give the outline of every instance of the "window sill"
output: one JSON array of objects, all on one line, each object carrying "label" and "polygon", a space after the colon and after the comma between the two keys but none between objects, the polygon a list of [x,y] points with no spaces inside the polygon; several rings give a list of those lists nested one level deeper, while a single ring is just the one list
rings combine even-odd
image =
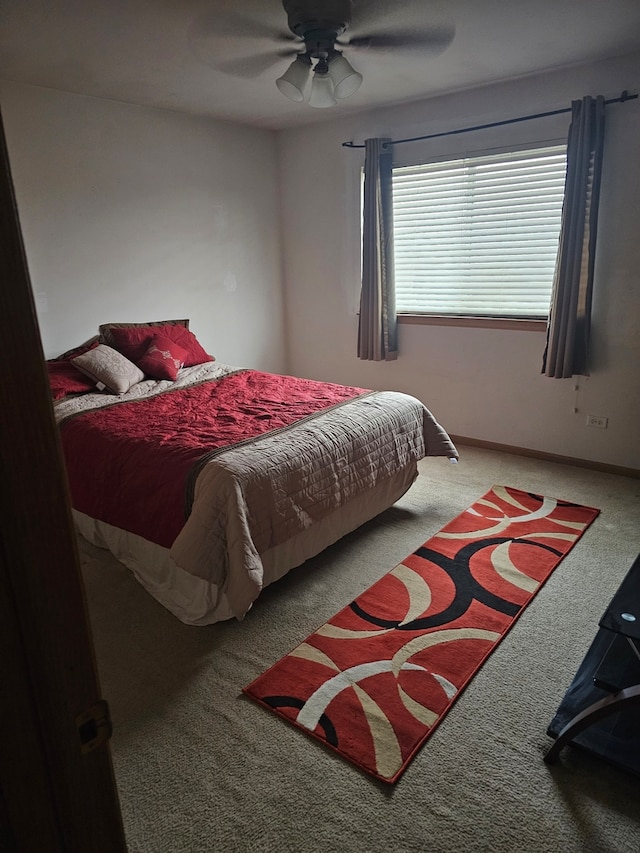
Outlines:
[{"label": "window sill", "polygon": [[547,320],[480,317],[409,314],[398,314],[398,323],[410,325],[431,325],[465,327],[529,331],[546,332],[547,326]]}]

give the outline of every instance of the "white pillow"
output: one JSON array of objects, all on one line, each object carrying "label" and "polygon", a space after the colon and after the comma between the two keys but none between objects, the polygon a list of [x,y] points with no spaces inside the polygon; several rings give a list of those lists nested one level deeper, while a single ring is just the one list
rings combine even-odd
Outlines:
[{"label": "white pillow", "polygon": [[71,359],[72,364],[84,374],[113,393],[119,395],[125,393],[134,385],[144,379],[144,373],[132,362],[116,350],[104,344],[100,344],[90,351]]}]

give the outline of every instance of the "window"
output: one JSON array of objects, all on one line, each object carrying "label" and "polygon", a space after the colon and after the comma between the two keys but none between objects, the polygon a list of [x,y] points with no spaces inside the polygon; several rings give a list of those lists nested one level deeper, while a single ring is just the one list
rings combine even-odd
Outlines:
[{"label": "window", "polygon": [[534,149],[496,153],[393,169],[394,249],[397,313],[531,319],[544,319],[548,315],[561,220],[566,164],[566,145],[553,145]]}]

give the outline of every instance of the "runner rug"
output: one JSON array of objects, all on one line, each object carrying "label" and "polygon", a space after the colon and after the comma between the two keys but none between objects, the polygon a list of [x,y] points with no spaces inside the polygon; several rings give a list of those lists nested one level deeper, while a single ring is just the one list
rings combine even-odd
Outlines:
[{"label": "runner rug", "polygon": [[251,698],[318,739],[378,779],[391,783],[395,782],[567,552],[596,517],[599,510],[502,486],[496,486],[243,690]]}]

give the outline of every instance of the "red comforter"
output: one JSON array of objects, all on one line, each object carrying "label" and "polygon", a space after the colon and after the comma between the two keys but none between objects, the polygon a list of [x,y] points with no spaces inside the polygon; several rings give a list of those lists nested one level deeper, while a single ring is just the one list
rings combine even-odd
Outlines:
[{"label": "red comforter", "polygon": [[114,404],[112,399],[101,408],[73,415],[61,423],[61,433],[73,507],[91,517],[136,534],[165,547],[170,547],[183,526],[189,511],[189,493],[196,475],[208,457],[216,452],[275,430],[286,428],[295,422],[370,392],[363,389],[248,370],[244,370],[188,387],[171,390],[152,397]]}]

